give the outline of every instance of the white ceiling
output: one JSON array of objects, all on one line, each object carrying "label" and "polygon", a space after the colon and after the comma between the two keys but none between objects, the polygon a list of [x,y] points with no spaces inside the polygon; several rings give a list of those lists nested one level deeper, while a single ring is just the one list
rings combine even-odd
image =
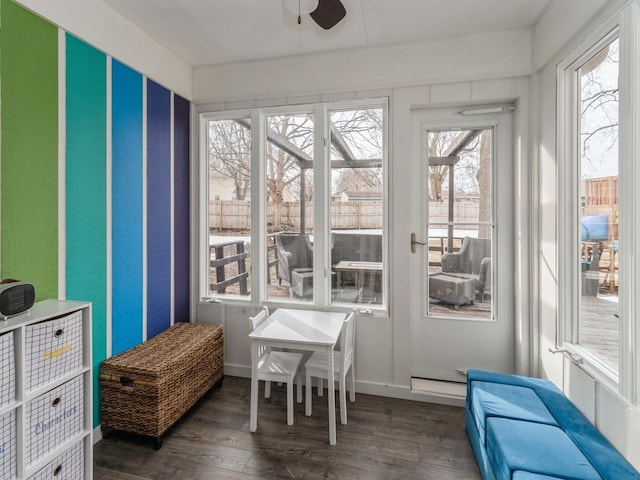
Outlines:
[{"label": "white ceiling", "polygon": [[317,26],[310,16],[303,16],[301,25],[297,25],[297,16],[284,12],[282,0],[102,0],[145,32],[159,43],[175,53],[191,66],[197,66],[254,60],[327,51],[420,41],[438,37],[463,35],[502,30],[532,27],[549,3],[564,0],[342,0],[347,10],[347,16],[333,29],[326,31]]}]

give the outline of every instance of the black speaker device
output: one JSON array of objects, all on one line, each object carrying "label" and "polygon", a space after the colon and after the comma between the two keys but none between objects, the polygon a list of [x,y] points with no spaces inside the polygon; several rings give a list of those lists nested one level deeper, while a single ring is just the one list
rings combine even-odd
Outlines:
[{"label": "black speaker device", "polygon": [[22,313],[28,310],[33,306],[35,299],[35,288],[31,283],[19,281],[11,281],[7,283],[0,283],[0,315],[5,318]]}]

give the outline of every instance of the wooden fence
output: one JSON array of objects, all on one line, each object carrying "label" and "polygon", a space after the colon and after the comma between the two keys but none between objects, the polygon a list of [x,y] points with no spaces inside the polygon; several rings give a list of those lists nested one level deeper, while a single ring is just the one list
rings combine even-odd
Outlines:
[{"label": "wooden fence", "polygon": [[[351,229],[381,229],[383,225],[383,203],[379,201],[362,201],[358,202],[332,202],[331,207],[331,228],[336,230]],[[218,200],[209,202],[209,225],[211,230],[216,231],[230,230],[235,231],[250,230],[251,214],[250,201],[236,201]],[[275,207],[271,202],[267,206],[267,223],[275,230],[285,229],[290,230],[300,230],[301,211],[299,202],[282,202],[280,213],[280,225],[275,224]],[[478,221],[478,204],[470,202],[462,202],[454,204],[454,222],[471,223]],[[429,207],[430,223],[446,223],[448,219],[448,206],[446,202],[430,202]],[[307,231],[313,231],[313,202],[306,202],[305,207],[305,227]]]},{"label": "wooden fence", "polygon": [[619,211],[618,184],[618,176],[610,176],[585,180],[583,186],[584,202],[584,206],[582,210],[582,216],[597,215],[606,215],[608,219],[608,243],[618,239]]}]

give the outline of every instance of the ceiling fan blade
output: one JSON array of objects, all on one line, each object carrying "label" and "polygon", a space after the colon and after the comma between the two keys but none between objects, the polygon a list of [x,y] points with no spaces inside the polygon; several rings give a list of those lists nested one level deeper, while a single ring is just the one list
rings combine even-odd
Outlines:
[{"label": "ceiling fan blade", "polygon": [[346,14],[346,9],[340,0],[319,0],[318,6],[310,15],[317,24],[324,29],[327,30],[332,28],[344,18]]}]

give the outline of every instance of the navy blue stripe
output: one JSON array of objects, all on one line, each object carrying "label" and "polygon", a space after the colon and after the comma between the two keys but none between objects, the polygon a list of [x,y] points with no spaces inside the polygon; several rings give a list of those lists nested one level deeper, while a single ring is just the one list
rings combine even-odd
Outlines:
[{"label": "navy blue stripe", "polygon": [[189,152],[190,104],[186,99],[174,94],[174,261],[174,315],[175,321],[189,321],[190,249],[190,177]]},{"label": "navy blue stripe", "polygon": [[171,157],[171,98],[170,91],[149,79],[147,85],[147,338],[151,338],[171,325]]}]

